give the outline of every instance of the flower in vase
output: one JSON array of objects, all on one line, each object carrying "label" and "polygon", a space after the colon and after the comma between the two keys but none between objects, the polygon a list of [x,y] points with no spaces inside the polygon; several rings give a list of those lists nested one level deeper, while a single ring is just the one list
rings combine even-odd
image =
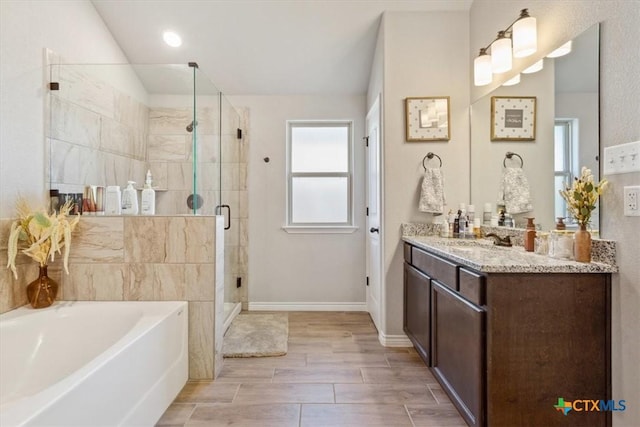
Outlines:
[{"label": "flower in vase", "polygon": [[63,259],[64,268],[68,275],[68,259],[71,242],[71,233],[79,221],[79,214],[71,218],[70,213],[73,208],[73,202],[67,202],[60,208],[59,213],[54,212],[50,214],[44,209],[32,211],[24,199],[19,199],[17,203],[18,218],[12,223],[8,244],[8,261],[7,268],[11,269],[16,279],[18,278],[15,263],[15,259],[19,251],[35,260],[42,267],[46,266],[49,259],[54,262],[56,253],[61,254],[64,248]]},{"label": "flower in vase", "polygon": [[605,178],[596,184],[591,170],[583,166],[581,170],[581,176],[574,178],[571,188],[567,185],[564,190],[560,190],[560,194],[567,203],[570,212],[578,224],[582,226],[587,226],[590,221],[591,215],[596,206],[599,196],[605,191],[608,186],[608,182]]}]

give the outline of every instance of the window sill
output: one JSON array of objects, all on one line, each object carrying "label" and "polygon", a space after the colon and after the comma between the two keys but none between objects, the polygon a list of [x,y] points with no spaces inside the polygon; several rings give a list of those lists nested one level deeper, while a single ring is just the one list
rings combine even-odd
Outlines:
[{"label": "window sill", "polygon": [[355,226],[283,226],[282,229],[288,233],[297,234],[348,234],[353,233],[359,229]]}]

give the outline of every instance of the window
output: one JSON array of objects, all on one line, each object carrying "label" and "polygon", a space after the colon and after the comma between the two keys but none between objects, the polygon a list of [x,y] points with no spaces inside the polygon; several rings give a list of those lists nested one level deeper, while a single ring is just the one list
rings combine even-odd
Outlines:
[{"label": "window", "polygon": [[342,121],[317,121],[288,121],[287,125],[288,147],[288,200],[287,231],[306,229],[352,228],[352,122]]},{"label": "window", "polygon": [[565,185],[570,185],[574,176],[572,172],[573,158],[573,120],[564,120],[558,119],[555,121],[554,134],[554,163],[555,217],[571,218],[566,202],[559,193],[559,190],[565,189]]}]

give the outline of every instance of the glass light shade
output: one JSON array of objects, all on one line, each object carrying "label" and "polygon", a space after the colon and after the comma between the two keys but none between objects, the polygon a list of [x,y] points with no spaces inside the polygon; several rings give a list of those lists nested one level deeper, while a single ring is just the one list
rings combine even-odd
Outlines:
[{"label": "glass light shade", "polygon": [[182,42],[182,40],[180,36],[176,33],[168,30],[163,33],[163,39],[167,45],[171,46],[172,47],[177,47],[181,46]]},{"label": "glass light shade", "polygon": [[513,57],[520,58],[528,56],[536,52],[537,48],[537,40],[536,19],[528,16],[520,19],[514,23],[512,29],[513,51]]},{"label": "glass light shade", "polygon": [[553,51],[549,54],[546,56],[549,58],[555,58],[563,56],[571,52],[572,48],[572,41],[568,41],[568,42],[564,44],[557,49]]},{"label": "glass light shade", "polygon": [[492,83],[492,71],[491,56],[485,53],[481,53],[480,56],[476,57],[474,61],[474,82],[475,86],[483,86]]},{"label": "glass light shade", "polygon": [[511,39],[504,37],[500,37],[491,44],[491,61],[493,73],[504,73],[512,69],[512,60]]},{"label": "glass light shade", "polygon": [[534,73],[543,69],[543,67],[544,59],[540,60],[529,67],[522,71],[522,73],[527,74],[529,74]]},{"label": "glass light shade", "polygon": [[520,83],[520,74],[517,74],[517,75],[502,84],[502,86],[512,86],[517,84]]}]

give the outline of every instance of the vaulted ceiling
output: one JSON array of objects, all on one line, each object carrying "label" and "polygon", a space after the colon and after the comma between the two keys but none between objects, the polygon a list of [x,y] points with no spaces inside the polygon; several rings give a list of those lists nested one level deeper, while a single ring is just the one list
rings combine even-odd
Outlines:
[{"label": "vaulted ceiling", "polygon": [[[194,61],[222,92],[228,95],[321,94],[362,94],[366,93],[380,19],[384,11],[468,11],[472,0],[92,0],[93,4],[131,63],[185,63]],[[162,32],[170,28],[182,35],[183,45],[178,48],[172,48],[163,43]]]}]

